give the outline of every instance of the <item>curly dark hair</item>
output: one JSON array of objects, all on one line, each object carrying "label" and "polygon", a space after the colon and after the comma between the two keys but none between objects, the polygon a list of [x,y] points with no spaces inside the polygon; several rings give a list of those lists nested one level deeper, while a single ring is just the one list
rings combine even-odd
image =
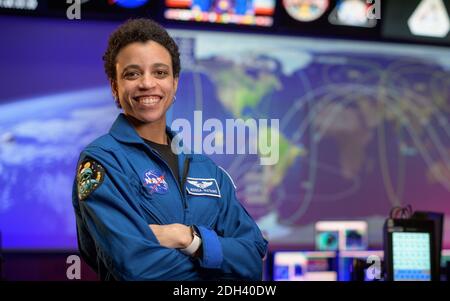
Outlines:
[{"label": "curly dark hair", "polygon": [[129,44],[136,42],[142,42],[153,41],[158,43],[168,50],[171,56],[173,73],[175,78],[179,77],[181,67],[180,64],[180,56],[178,46],[163,27],[157,23],[149,19],[139,18],[141,19],[131,19],[127,21],[114,31],[109,38],[108,46],[103,56],[105,73],[110,81],[116,81],[116,58],[120,50]]}]

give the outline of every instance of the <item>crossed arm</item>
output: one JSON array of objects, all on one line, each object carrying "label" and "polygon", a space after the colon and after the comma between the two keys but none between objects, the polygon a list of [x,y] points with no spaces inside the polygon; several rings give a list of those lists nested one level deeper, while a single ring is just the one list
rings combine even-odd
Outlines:
[{"label": "crossed arm", "polygon": [[165,225],[151,224],[149,226],[159,242],[161,246],[169,248],[178,249],[187,248],[191,243],[193,239],[193,235],[190,227],[182,224],[169,224]]},{"label": "crossed arm", "polygon": [[[176,250],[187,248],[192,242],[193,236],[190,227],[182,224],[147,224],[138,213],[129,191],[134,189],[129,180],[123,173],[118,171],[113,173],[113,177],[106,173],[102,184],[84,200],[76,202],[76,206],[80,206],[80,222],[84,223],[89,233],[95,241],[99,256],[117,279],[131,280],[170,279],[187,279],[197,276],[199,268],[192,260]],[[200,225],[195,226],[202,240],[202,245],[193,257],[198,259],[200,268],[212,272],[215,276],[233,279],[261,279],[262,267],[262,259],[267,249],[267,242],[262,236],[256,224],[237,199],[232,185],[228,182],[222,181],[218,175],[218,182],[226,185],[220,185],[221,190],[227,197],[224,202],[214,228],[210,228]],[[115,171],[116,166],[105,162],[100,162],[106,170]]]}]

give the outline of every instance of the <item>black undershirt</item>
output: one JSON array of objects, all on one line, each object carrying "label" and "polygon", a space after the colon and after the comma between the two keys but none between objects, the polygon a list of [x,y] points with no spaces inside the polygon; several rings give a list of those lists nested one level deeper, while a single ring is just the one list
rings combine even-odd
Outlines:
[{"label": "black undershirt", "polygon": [[168,145],[161,144],[151,141],[144,139],[144,140],[148,146],[157,151],[164,161],[167,163],[171,170],[174,175],[175,175],[177,183],[181,186],[179,175],[178,159],[177,155],[172,152],[170,140],[168,141]]}]

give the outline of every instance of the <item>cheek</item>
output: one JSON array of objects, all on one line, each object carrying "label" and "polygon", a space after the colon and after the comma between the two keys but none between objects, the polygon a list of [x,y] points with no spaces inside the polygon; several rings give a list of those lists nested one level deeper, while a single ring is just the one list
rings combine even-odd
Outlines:
[{"label": "cheek", "polygon": [[133,91],[135,84],[131,81],[123,81],[118,85],[119,93],[124,94],[130,94],[131,91]]},{"label": "cheek", "polygon": [[123,105],[128,106],[132,105],[132,103],[130,100],[130,99],[132,95],[130,90],[125,88],[126,87],[122,87],[119,91],[119,95],[120,101]]},{"label": "cheek", "polygon": [[167,94],[172,95],[175,93],[175,88],[173,84],[174,83],[168,83],[164,86],[164,90],[165,90]]}]

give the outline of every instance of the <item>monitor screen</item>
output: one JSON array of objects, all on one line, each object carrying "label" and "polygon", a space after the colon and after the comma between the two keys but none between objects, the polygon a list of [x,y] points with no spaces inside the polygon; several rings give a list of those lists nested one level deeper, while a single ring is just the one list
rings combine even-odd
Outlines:
[{"label": "monitor screen", "polygon": [[170,20],[215,23],[226,24],[249,25],[268,27],[273,26],[273,18],[275,7],[275,0],[251,0],[229,1],[223,0],[219,1],[179,0],[166,0],[165,3],[166,8],[164,14],[165,18]]},{"label": "monitor screen", "polygon": [[338,250],[339,248],[339,231],[317,231],[316,238],[316,249],[319,250]]},{"label": "monitor screen", "polygon": [[324,251],[327,250],[331,251],[342,250],[363,250],[367,249],[368,241],[368,227],[367,222],[363,221],[320,221],[315,224],[316,242],[316,249]]},{"label": "monitor screen", "polygon": [[384,257],[384,252],[380,250],[351,250],[347,251],[343,251],[339,252],[338,263],[338,281],[377,281],[382,279],[382,261]]},{"label": "monitor screen", "polygon": [[395,232],[392,234],[393,256],[393,276],[394,281],[431,281],[431,258],[430,254],[431,250],[430,243],[430,233]]},{"label": "monitor screen", "polygon": [[273,253],[273,281],[337,281],[337,276],[335,260],[336,252],[317,252],[295,251],[278,251]]}]

